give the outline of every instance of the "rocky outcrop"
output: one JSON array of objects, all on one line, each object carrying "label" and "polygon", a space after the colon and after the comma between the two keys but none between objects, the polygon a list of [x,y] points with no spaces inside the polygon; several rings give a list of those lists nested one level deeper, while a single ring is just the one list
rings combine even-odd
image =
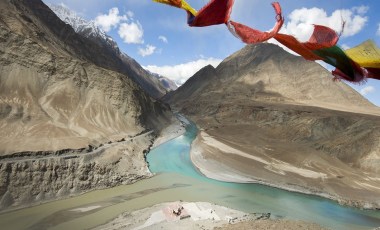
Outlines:
[{"label": "rocky outcrop", "polygon": [[124,141],[106,145],[98,148],[97,147],[84,149],[77,151],[72,150],[60,155],[56,153],[48,153],[44,156],[36,157],[34,152],[30,152],[16,158],[1,159],[0,163],[0,210],[14,207],[27,206],[33,204],[80,194],[91,190],[111,187],[123,184],[129,184],[150,176],[150,174],[144,159],[143,148],[152,144],[151,139],[152,137],[148,135],[143,135]]}]

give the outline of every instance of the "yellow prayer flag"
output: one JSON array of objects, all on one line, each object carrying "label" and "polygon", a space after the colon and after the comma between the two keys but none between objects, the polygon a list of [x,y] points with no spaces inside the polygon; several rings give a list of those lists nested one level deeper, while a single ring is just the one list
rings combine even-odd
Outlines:
[{"label": "yellow prayer flag", "polygon": [[181,8],[187,11],[188,11],[195,16],[197,15],[197,11],[190,6],[185,0],[152,0],[155,2],[161,3],[169,5],[176,7]]},{"label": "yellow prayer flag", "polygon": [[367,41],[353,48],[346,50],[345,52],[351,59],[357,63],[362,67],[369,68],[380,68],[380,50],[372,40],[367,40]]},{"label": "yellow prayer flag", "polygon": [[193,16],[197,16],[197,11],[190,6],[185,0],[182,0],[182,6],[181,8],[186,10],[190,12]]}]

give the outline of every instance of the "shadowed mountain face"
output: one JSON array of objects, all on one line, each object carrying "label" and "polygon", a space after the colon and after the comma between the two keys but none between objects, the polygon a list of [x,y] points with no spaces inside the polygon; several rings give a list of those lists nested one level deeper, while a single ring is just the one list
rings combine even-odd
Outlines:
[{"label": "shadowed mountain face", "polygon": [[[274,44],[258,44],[247,46],[226,59],[216,68],[209,65],[198,72],[176,91],[166,95],[164,99],[179,110],[193,119],[202,129],[193,146],[203,155],[202,159],[208,159],[206,163],[208,171],[212,171],[212,166],[207,164],[214,160],[229,167],[232,171],[252,179],[280,186],[297,185],[329,196],[342,198],[341,202],[362,206],[361,200],[368,201],[371,207],[379,207],[380,203],[376,203],[379,192],[379,179],[377,175],[380,171],[380,110],[343,82],[334,82],[330,74],[317,63],[306,61],[300,57],[293,56]],[[236,148],[232,153],[246,153],[245,157],[233,155],[224,145]],[[313,171],[315,178],[306,173]],[[361,183],[364,179],[369,183]],[[363,191],[367,198],[362,196]],[[348,202],[345,198],[352,199]]]}]

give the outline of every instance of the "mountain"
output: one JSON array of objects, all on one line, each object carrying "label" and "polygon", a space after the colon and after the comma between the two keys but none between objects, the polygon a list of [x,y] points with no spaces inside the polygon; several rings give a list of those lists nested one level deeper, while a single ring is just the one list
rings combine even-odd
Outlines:
[{"label": "mountain", "polygon": [[163,86],[167,89],[168,93],[176,90],[178,87],[176,83],[168,78],[165,77],[159,74],[153,73],[148,70],[147,70],[151,75],[160,81]]},{"label": "mountain", "polygon": [[330,73],[318,64],[290,54],[276,45],[264,43],[246,47],[227,58],[216,68],[206,66],[175,91],[166,95],[164,100],[196,122],[201,130],[192,146],[192,161],[205,174],[216,179],[231,181],[249,182],[253,181],[300,192],[311,193],[338,200],[343,203],[368,208],[380,207],[377,197],[380,196],[378,175],[380,166],[380,109],[372,104],[361,95],[343,82],[334,82]]},{"label": "mountain", "polygon": [[116,53],[121,54],[120,50],[116,42],[102,30],[96,25],[94,21],[88,21],[79,16],[74,12],[65,6],[49,4],[48,7],[64,22],[72,27],[74,31],[86,37],[86,38],[90,38],[95,41],[99,41],[99,43],[103,43],[111,49],[113,49]]},{"label": "mountain", "polygon": [[114,55],[120,58],[125,65],[130,67],[134,74],[130,75],[133,76],[138,75],[133,79],[140,84],[142,88],[148,92],[152,97],[158,98],[162,97],[165,93],[173,90],[173,86],[172,81],[166,78],[161,76],[157,80],[157,75],[146,70],[141,67],[134,59],[130,57],[125,53],[121,52],[116,42],[101,29],[95,24],[95,21],[88,21],[79,16],[74,12],[66,7],[61,5],[54,5],[50,4],[49,6],[53,11],[61,20],[69,25],[79,34],[85,37],[90,39],[105,49],[109,50],[114,53]]},{"label": "mountain", "polygon": [[146,73],[132,60],[130,65],[121,59],[110,49],[105,49],[95,41],[75,32],[72,27],[63,22],[40,0],[0,1],[0,209],[31,204],[85,192],[90,190],[134,182],[150,175],[143,155],[150,148],[155,135],[168,125],[172,118],[170,108],[148,95],[136,82],[136,78],[144,79]]},{"label": "mountain", "polygon": [[[182,99],[189,98],[189,94],[182,95],[189,87],[198,88],[198,84],[208,85],[207,89],[197,93],[191,90],[192,94],[200,99],[206,98],[211,95],[216,97],[211,99],[219,101],[241,100],[274,102],[295,103],[305,105],[318,105],[324,107],[340,108],[344,110],[346,105],[351,112],[352,107],[366,109],[376,108],[371,103],[350,87],[343,83],[336,83],[331,80],[331,75],[321,67],[313,62],[303,61],[298,57],[290,55],[279,47],[268,44],[262,44],[255,46],[248,46],[224,60],[215,70],[211,65],[204,68],[175,92],[167,96],[170,102],[176,103]],[[197,87],[193,86],[197,83]]]},{"label": "mountain", "polygon": [[213,80],[217,78],[216,69],[211,65],[207,65],[200,70],[190,78],[181,86],[177,90],[170,92],[163,97],[163,100],[173,104],[177,107],[181,107],[182,105],[186,105],[188,102],[196,100],[195,97],[206,89],[206,88]]}]

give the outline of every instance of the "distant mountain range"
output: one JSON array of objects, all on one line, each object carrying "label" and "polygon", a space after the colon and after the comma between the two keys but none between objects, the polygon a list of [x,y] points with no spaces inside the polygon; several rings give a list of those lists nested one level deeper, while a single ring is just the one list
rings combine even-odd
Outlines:
[{"label": "distant mountain range", "polygon": [[106,34],[106,32],[101,29],[97,26],[94,20],[88,21],[79,16],[74,12],[68,8],[64,6],[60,5],[54,5],[50,4],[49,6],[53,11],[61,20],[69,25],[79,34],[97,43],[106,49],[111,50],[117,56],[127,65],[131,66],[134,72],[137,72],[140,78],[134,77],[137,82],[140,83],[141,87],[154,97],[159,98],[167,92],[177,89],[176,84],[171,80],[165,77],[158,74],[152,73],[144,69],[132,58],[120,50],[118,45],[113,38]]}]

